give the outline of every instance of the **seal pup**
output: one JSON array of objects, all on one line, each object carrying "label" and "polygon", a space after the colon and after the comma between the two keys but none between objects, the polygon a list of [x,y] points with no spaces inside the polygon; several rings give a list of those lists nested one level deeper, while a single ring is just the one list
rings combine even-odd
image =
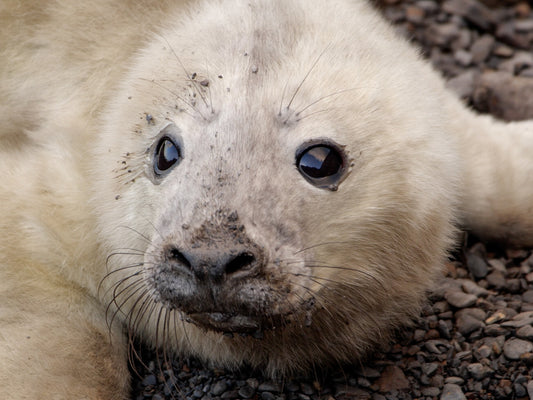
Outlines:
[{"label": "seal pup", "polygon": [[0,269],[0,387],[2,398],[123,399],[128,395],[127,346],[130,335],[137,335],[152,344],[232,368],[245,362],[276,375],[324,364],[355,361],[416,313],[425,291],[437,275],[460,225],[488,238],[525,246],[533,244],[533,159],[532,122],[505,124],[469,111],[445,89],[440,77],[362,0],[316,0],[311,8],[306,0],[201,1],[190,6],[169,1],[95,1],[88,5],[57,0],[31,4],[5,1],[0,15],[2,51],[0,95],[4,119],[0,134]]}]

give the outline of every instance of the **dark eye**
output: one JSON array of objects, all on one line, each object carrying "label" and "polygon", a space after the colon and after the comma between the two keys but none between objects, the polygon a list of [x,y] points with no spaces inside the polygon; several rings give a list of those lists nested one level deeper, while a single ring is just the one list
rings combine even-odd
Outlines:
[{"label": "dark eye", "polygon": [[154,162],[154,170],[157,175],[161,175],[165,173],[175,165],[179,161],[181,156],[179,148],[170,138],[165,136],[161,138],[156,148]]},{"label": "dark eye", "polygon": [[345,163],[342,151],[328,144],[316,144],[305,148],[298,153],[296,161],[298,169],[304,178],[317,187],[335,189],[341,178],[345,170]]}]

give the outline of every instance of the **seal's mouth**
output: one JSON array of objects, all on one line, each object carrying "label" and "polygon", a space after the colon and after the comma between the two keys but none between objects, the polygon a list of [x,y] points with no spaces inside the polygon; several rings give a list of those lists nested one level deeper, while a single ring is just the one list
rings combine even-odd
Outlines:
[{"label": "seal's mouth", "polygon": [[208,312],[206,313],[196,313],[188,315],[192,322],[207,329],[227,333],[253,333],[261,330],[261,322],[255,318],[250,316],[229,314],[217,312]]},{"label": "seal's mouth", "polygon": [[207,312],[203,313],[195,313],[187,314],[188,320],[196,325],[205,329],[227,334],[248,334],[261,339],[264,331],[273,329],[277,326],[281,326],[285,325],[281,316],[271,316],[266,320],[262,318],[247,315],[216,312]]}]

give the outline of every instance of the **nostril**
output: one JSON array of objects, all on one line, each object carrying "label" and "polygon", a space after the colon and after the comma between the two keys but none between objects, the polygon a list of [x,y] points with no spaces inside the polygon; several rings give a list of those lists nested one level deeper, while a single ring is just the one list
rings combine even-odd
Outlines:
[{"label": "nostril", "polygon": [[192,267],[191,263],[185,255],[176,248],[172,248],[169,252],[169,258],[172,260],[176,261],[190,269]]},{"label": "nostril", "polygon": [[241,270],[246,269],[256,262],[256,257],[252,253],[244,252],[239,254],[232,259],[226,264],[225,271],[226,274],[231,274]]}]

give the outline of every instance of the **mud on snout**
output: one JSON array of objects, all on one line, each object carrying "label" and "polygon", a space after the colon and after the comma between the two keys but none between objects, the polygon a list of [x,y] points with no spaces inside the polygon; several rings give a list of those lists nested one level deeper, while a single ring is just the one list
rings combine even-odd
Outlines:
[{"label": "mud on snout", "polygon": [[164,236],[154,236],[151,248],[147,252],[144,272],[153,299],[169,309],[178,311],[186,321],[208,330],[226,333],[245,333],[260,336],[263,331],[281,327],[302,316],[308,320],[315,304],[315,298],[309,286],[309,275],[301,271],[305,261],[295,254],[286,255],[287,250],[281,242],[274,250],[249,236],[236,211],[219,210],[195,229],[181,224],[180,231]]}]

